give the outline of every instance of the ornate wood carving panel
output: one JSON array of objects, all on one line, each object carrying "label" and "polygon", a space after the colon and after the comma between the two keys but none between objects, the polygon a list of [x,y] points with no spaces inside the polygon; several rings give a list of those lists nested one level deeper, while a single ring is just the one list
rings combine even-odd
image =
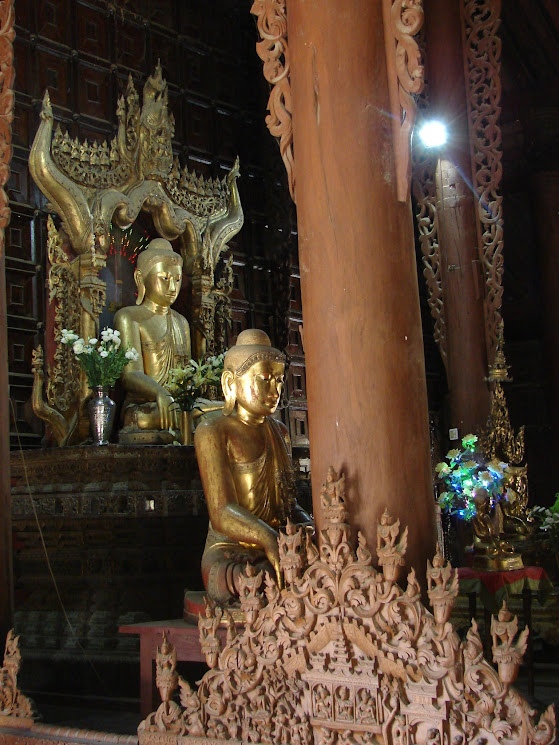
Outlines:
[{"label": "ornate wood carving panel", "polygon": [[501,0],[464,0],[461,6],[465,55],[465,66],[470,133],[473,185],[478,198],[478,248],[485,275],[485,316],[488,359],[492,363],[496,349],[498,328],[501,321],[503,262],[503,229],[501,185],[502,173],[502,141],[500,125],[501,101],[501,79],[500,70],[501,42],[498,33],[500,22]]}]

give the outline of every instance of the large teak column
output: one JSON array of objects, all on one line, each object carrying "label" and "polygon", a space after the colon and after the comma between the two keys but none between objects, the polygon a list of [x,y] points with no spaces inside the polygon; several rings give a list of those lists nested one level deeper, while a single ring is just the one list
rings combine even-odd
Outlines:
[{"label": "large teak column", "polygon": [[430,114],[446,123],[449,130],[449,140],[441,150],[436,172],[438,234],[441,259],[441,273],[446,324],[449,397],[449,426],[459,428],[460,436],[480,430],[486,423],[489,412],[489,390],[485,380],[488,368],[486,349],[484,310],[484,278],[479,259],[475,197],[472,188],[470,149],[459,2],[455,0],[426,0],[424,25],[428,63]]},{"label": "large teak column", "polygon": [[371,550],[375,548],[377,519],[386,507],[409,528],[408,563],[424,576],[426,559],[433,554],[435,537],[433,496],[430,473],[427,399],[417,277],[410,202],[398,203],[397,198],[381,2],[321,0],[321,4],[289,0],[287,8],[293,116],[296,189],[314,506],[320,527],[319,491],[330,465],[345,472],[353,524],[365,533]]}]

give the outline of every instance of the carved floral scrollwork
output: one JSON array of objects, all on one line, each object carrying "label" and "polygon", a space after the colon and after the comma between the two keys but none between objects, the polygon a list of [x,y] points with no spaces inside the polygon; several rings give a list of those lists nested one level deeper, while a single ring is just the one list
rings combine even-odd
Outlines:
[{"label": "carved floral scrollwork", "polygon": [[420,93],[424,84],[424,70],[418,45],[413,36],[418,33],[423,23],[423,0],[383,0],[384,29],[392,120],[398,201],[404,202],[409,198],[411,175],[411,164],[410,147],[412,130],[415,122],[416,106],[414,95]]},{"label": "carved floral scrollwork", "polygon": [[292,114],[291,91],[289,77],[289,53],[287,39],[286,0],[254,0],[250,12],[257,17],[258,30],[262,41],[256,43],[257,53],[264,63],[263,68],[264,77],[273,86],[268,101],[268,114],[265,121],[271,134],[279,139],[280,153],[287,172],[291,197],[296,201],[295,179],[293,149]]},{"label": "carved floral scrollwork", "polygon": [[440,248],[438,241],[438,224],[436,210],[435,186],[433,170],[426,159],[423,163],[417,162],[414,166],[413,190],[416,201],[416,220],[418,228],[423,265],[423,274],[427,284],[429,309],[434,322],[434,339],[438,346],[443,362],[446,368],[448,358],[447,351],[446,320],[442,285]]},{"label": "carved floral scrollwork", "polygon": [[71,348],[61,343],[62,332],[64,328],[80,332],[80,294],[79,283],[66,252],[63,248],[60,236],[50,215],[47,221],[47,253],[50,266],[48,274],[47,284],[49,292],[48,299],[49,303],[54,303],[54,336],[55,348],[53,365],[49,366],[46,392],[48,404],[65,413],[75,401],[80,385],[80,365]]},{"label": "carved floral scrollwork", "polygon": [[107,252],[111,221],[123,228],[129,227],[143,208],[151,213],[157,233],[171,241],[183,235],[185,270],[189,270],[199,250],[204,230],[210,230],[215,264],[226,242],[239,231],[244,221],[236,182],[239,175],[238,160],[224,178],[208,179],[182,168],[172,153],[172,138],[174,131],[174,119],[168,108],[167,84],[159,64],[144,86],[142,106],[133,82],[130,77],[126,91],[117,103],[118,132],[111,142],[90,143],[72,138],[57,126],[53,134],[54,118],[48,92],[44,96],[40,125],[30,152],[29,165],[32,176],[59,216],[76,254],[88,254],[93,239],[99,243],[100,253]]},{"label": "carved floral scrollwork", "polygon": [[505,395],[501,384],[497,382],[491,394],[491,409],[488,421],[488,426],[481,439],[482,448],[487,459],[498,458],[512,464],[521,464],[525,459],[524,425],[515,433],[511,424]]},{"label": "carved floral scrollwork", "polygon": [[201,250],[193,266],[192,281],[196,290],[193,311],[193,322],[196,332],[203,341],[199,342],[196,346],[203,356],[207,357],[212,355],[224,353],[227,347],[228,333],[231,324],[232,310],[232,305],[230,297],[233,287],[233,259],[232,255],[215,266],[213,262],[211,244],[208,231],[205,232]]},{"label": "carved floral scrollwork", "polygon": [[[431,615],[421,603],[421,592],[412,569],[405,591],[394,581],[392,568],[400,565],[405,547],[405,530],[400,537],[399,521],[388,518],[380,525],[378,550],[384,561],[382,574],[372,566],[372,557],[361,535],[355,548],[345,502],[345,478],[331,469],[321,493],[324,522],[316,547],[307,529],[289,524],[277,541],[284,584],[281,589],[269,575],[248,566],[239,595],[245,622],[236,628],[228,611],[208,606],[199,623],[201,644],[211,666],[195,691],[179,677],[180,710],[170,707],[168,683],[172,674],[160,674],[163,704],[139,726],[139,745],[233,741],[258,744],[284,743],[332,745],[362,745],[383,742],[389,745],[465,743],[482,742],[494,745],[506,738],[507,745],[549,745],[555,734],[555,713],[551,706],[536,725],[529,704],[510,685],[510,670],[504,681],[483,657],[482,646],[474,623],[463,646],[448,619],[458,590],[456,574],[438,551],[428,570],[429,595],[436,615]],[[510,662],[511,653],[506,644],[515,628],[508,616],[494,633],[501,638],[500,661]],[[172,672],[172,654],[161,649],[157,663]],[[514,665],[519,661],[521,639],[513,651]],[[226,639],[217,631],[221,622],[227,625]]]},{"label": "carved floral scrollwork", "polygon": [[[434,322],[434,339],[437,344],[445,367],[448,361],[446,322],[441,272],[441,254],[438,239],[438,219],[436,205],[435,160],[427,148],[413,147],[413,173],[412,188],[416,203],[415,214],[423,262],[423,274],[427,285],[429,309]],[[420,111],[428,108],[429,104],[428,86],[426,85],[417,101]]]},{"label": "carved floral scrollwork", "polygon": [[497,34],[500,23],[501,0],[463,0],[462,13],[467,89],[467,98],[471,141],[472,175],[475,192],[478,196],[477,207],[478,218],[477,227],[480,257],[485,274],[486,288],[485,308],[486,338],[488,358],[492,362],[496,350],[499,324],[501,319],[503,264],[503,231],[502,198],[499,192],[502,175],[501,129],[499,123],[501,90],[500,67],[501,42]]},{"label": "carved floral scrollwork", "polygon": [[223,265],[220,279],[216,283],[214,293],[216,300],[214,323],[214,347],[215,353],[220,354],[226,351],[228,338],[228,334],[232,318],[232,304],[230,296],[233,289],[233,258],[231,254]]}]

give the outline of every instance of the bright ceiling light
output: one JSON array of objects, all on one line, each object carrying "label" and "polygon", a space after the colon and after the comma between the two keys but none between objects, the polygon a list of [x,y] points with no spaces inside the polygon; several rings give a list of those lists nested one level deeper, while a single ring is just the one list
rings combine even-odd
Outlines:
[{"label": "bright ceiling light", "polygon": [[441,122],[436,120],[432,120],[424,123],[418,134],[425,147],[431,148],[438,147],[446,143],[448,135],[446,126]]}]

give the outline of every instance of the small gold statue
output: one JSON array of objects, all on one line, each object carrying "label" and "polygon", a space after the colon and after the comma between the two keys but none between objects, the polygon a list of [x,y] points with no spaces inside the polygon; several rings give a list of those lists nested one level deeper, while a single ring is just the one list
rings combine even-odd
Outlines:
[{"label": "small gold statue", "polygon": [[238,600],[242,583],[238,580],[249,562],[257,572],[262,570],[274,576],[281,586],[278,528],[288,521],[310,524],[312,519],[295,501],[294,476],[288,450],[290,446],[287,430],[283,424],[271,417],[278,405],[284,381],[285,360],[282,353],[271,347],[269,337],[262,331],[251,329],[239,333],[236,345],[226,352],[222,377],[225,406],[220,414],[215,414],[201,422],[195,432],[195,447],[210,518],[207,540],[202,560],[202,576],[209,599],[221,603]]},{"label": "small gold statue", "polygon": [[510,570],[522,568],[523,564],[521,556],[515,553],[513,546],[506,539],[504,533],[504,520],[502,508],[498,501],[492,509],[489,492],[479,488],[474,499],[476,510],[476,514],[472,522],[474,530],[474,548],[475,554],[473,564],[474,568],[490,570]]},{"label": "small gold statue", "polygon": [[180,411],[179,406],[165,387],[171,369],[187,363],[190,359],[190,332],[187,320],[171,308],[179,293],[182,280],[182,257],[174,251],[168,240],[158,238],[151,241],[147,248],[139,254],[134,277],[138,290],[136,305],[123,308],[116,313],[114,320],[115,328],[120,332],[123,345],[141,350],[138,362],[131,361],[124,370],[121,380],[126,392],[126,398],[123,410],[123,428],[118,440],[131,444],[165,444],[174,440],[170,429],[178,432]]},{"label": "small gold statue", "polygon": [[527,486],[527,467],[508,465],[504,472],[504,485],[506,498],[501,503],[504,520],[504,531],[508,541],[514,545],[519,543],[521,548],[523,539],[535,531],[535,523],[529,516]]}]

